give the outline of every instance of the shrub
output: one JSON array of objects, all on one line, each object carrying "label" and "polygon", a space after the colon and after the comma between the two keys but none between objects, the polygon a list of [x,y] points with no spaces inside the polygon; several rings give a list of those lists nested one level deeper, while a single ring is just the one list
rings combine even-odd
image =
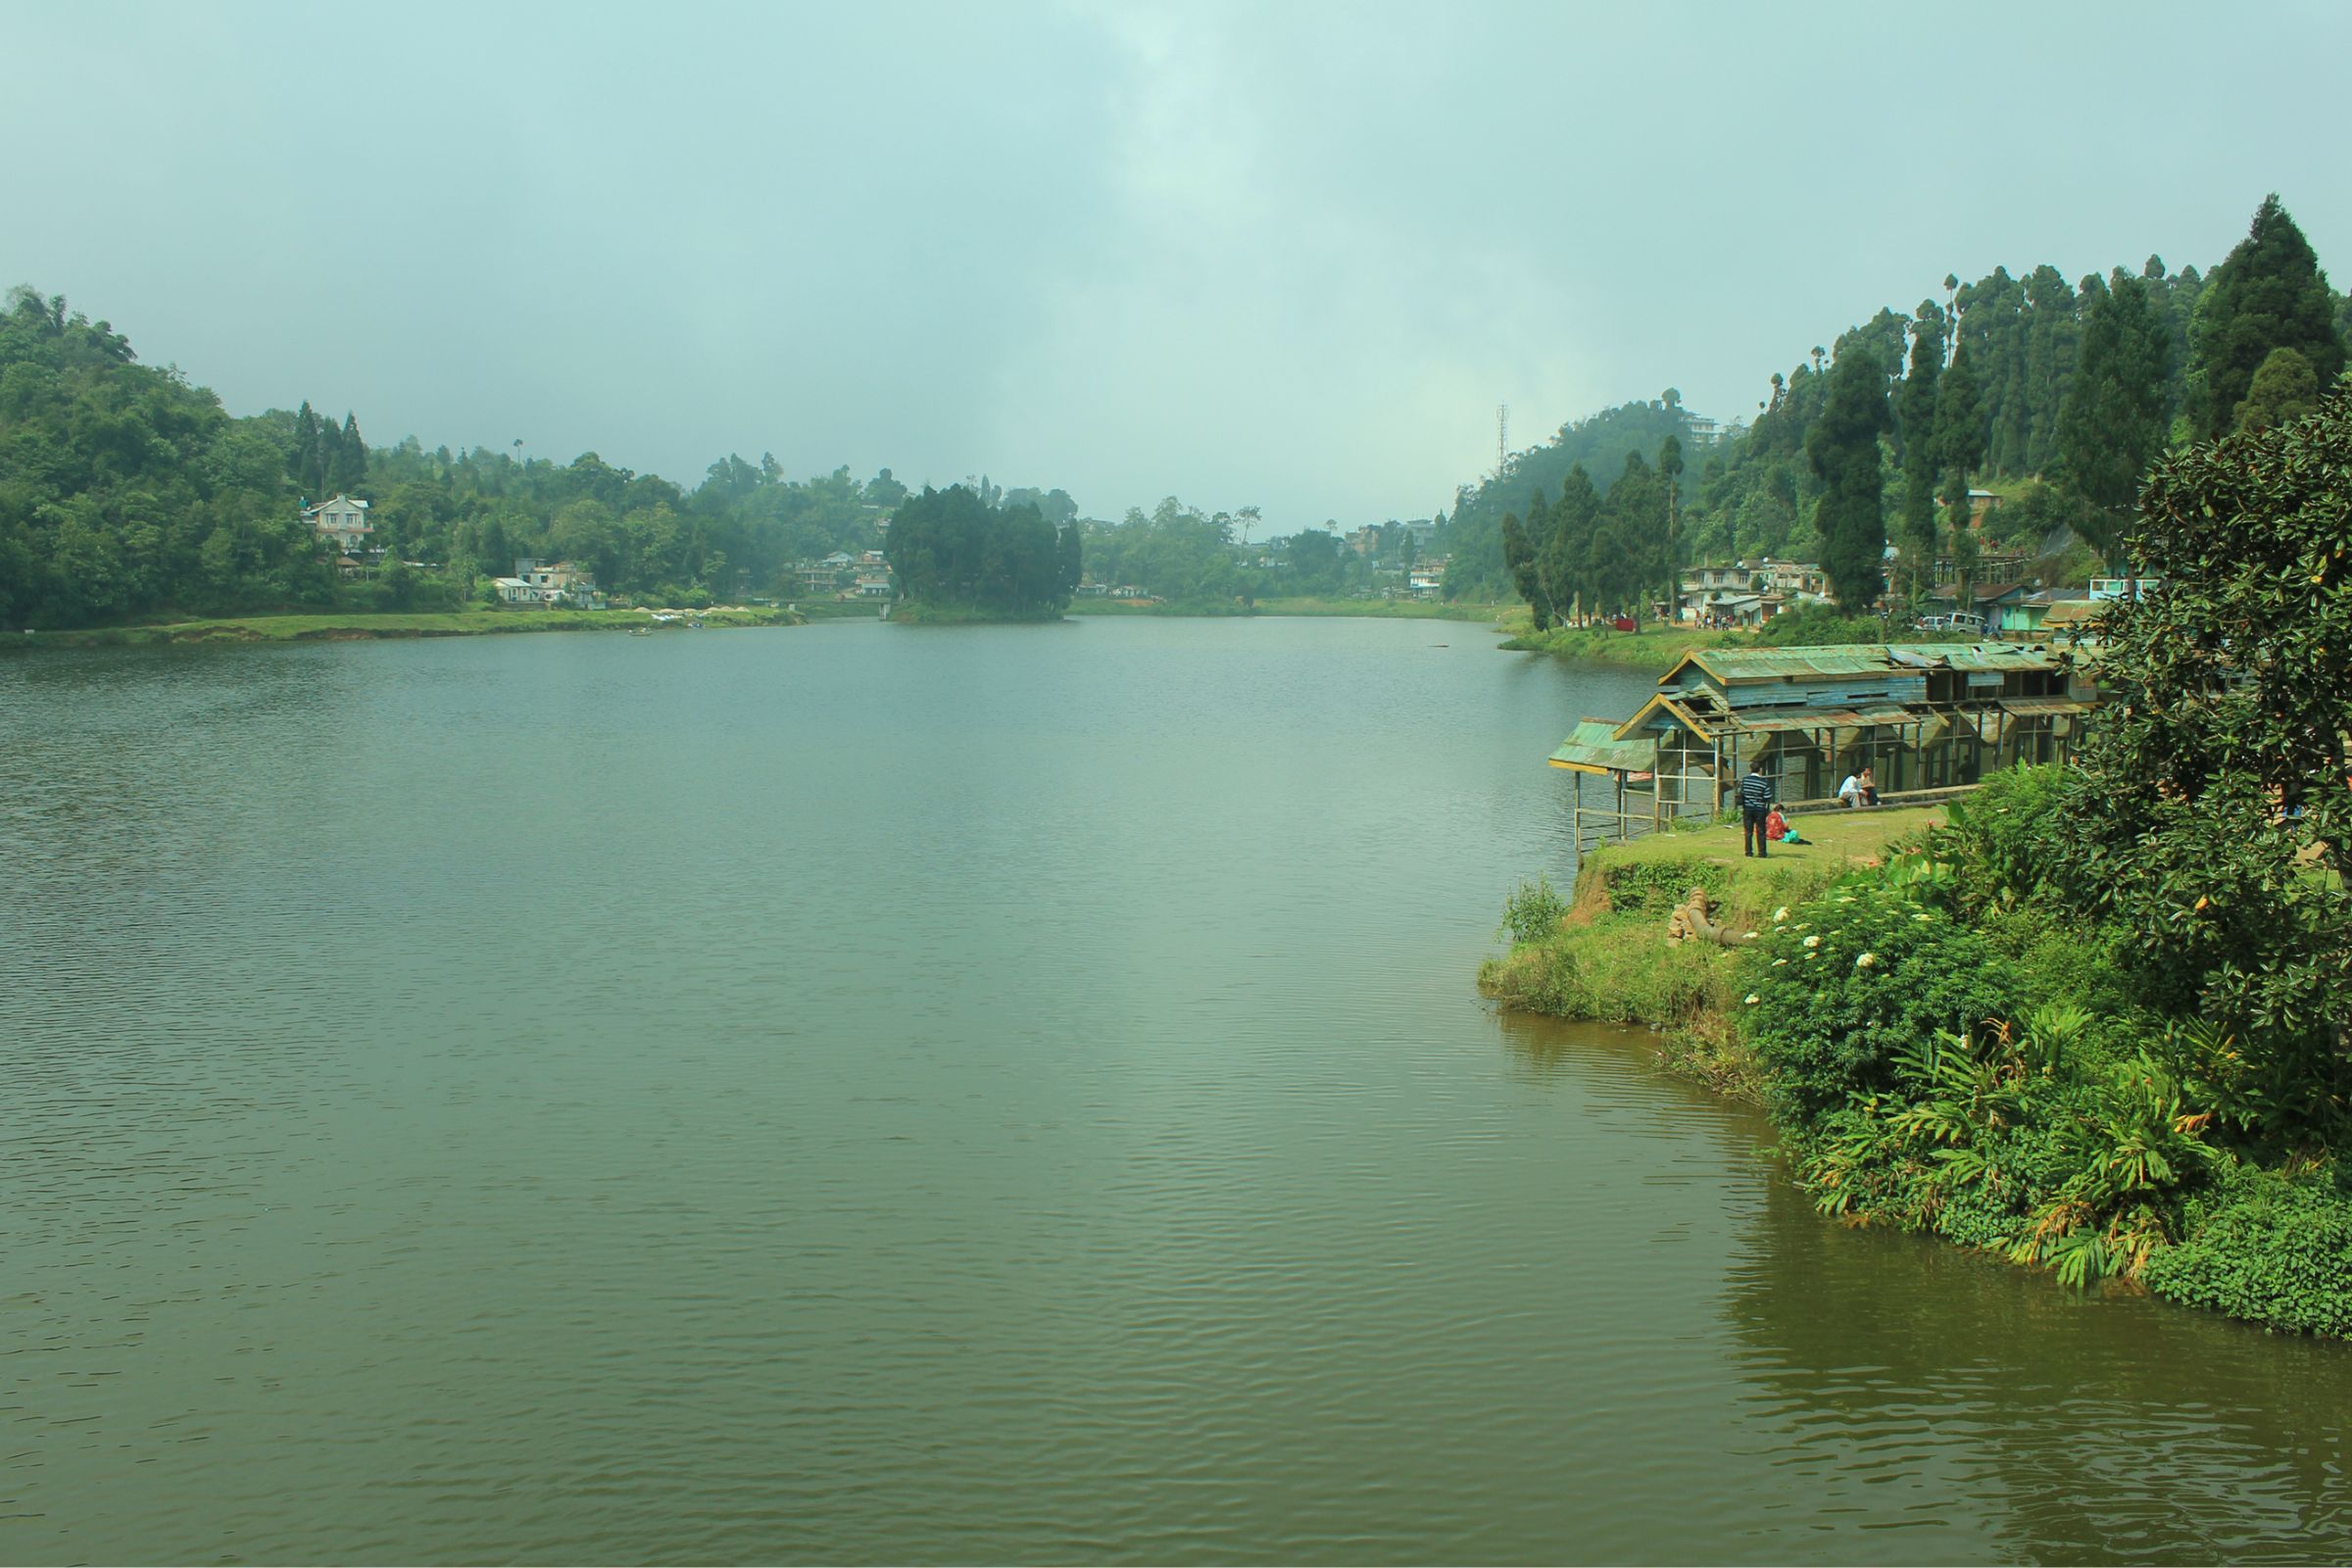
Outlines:
[{"label": "shrub", "polygon": [[2055,823],[2071,808],[2081,787],[2080,776],[2055,763],[2007,769],[1990,774],[1971,796],[1949,803],[1945,825],[1932,833],[1933,852],[1955,866],[1963,911],[2013,904],[2048,884],[2054,860]]},{"label": "shrub", "polygon": [[2280,1329],[2352,1338],[2352,1194],[2333,1170],[2306,1171],[2297,1176],[2238,1165],[2229,1170],[2206,1197],[2190,1205],[2188,1239],[2150,1257],[2142,1278],[2157,1295],[2184,1304],[2206,1307]]},{"label": "shrub", "polygon": [[1507,934],[1513,946],[1543,941],[1556,934],[1569,906],[1553,887],[1546,876],[1540,876],[1534,882],[1521,881],[1507,901],[1498,938]]},{"label": "shrub", "polygon": [[1786,1121],[1799,1127],[1815,1125],[1853,1096],[1890,1088],[1893,1056],[1946,1031],[1966,1033],[2014,1012],[2019,996],[1985,942],[1919,893],[1934,882],[1897,885],[1887,874],[1844,878],[1783,919],[1750,951],[1741,1027],[1769,1077],[1771,1102]]}]

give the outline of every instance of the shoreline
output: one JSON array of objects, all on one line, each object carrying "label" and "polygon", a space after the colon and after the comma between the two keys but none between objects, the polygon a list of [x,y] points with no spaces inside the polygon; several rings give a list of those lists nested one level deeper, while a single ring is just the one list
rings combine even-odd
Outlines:
[{"label": "shoreline", "polygon": [[[127,625],[29,631],[0,636],[0,647],[31,649],[349,641],[576,631],[627,632],[642,627],[656,631],[694,630],[683,621],[656,623],[648,610],[480,610],[447,612],[288,612],[190,618]],[[699,620],[703,628],[802,625],[810,622],[807,612],[763,608],[733,608],[716,610],[666,612]]]},{"label": "shoreline", "polygon": [[[1658,1067],[1770,1115],[1787,1176],[1831,1222],[1885,1227],[1986,1253],[2077,1289],[2137,1292],[2277,1332],[2352,1343],[2352,1183],[2248,1140],[2205,1142],[2209,1114],[2190,1114],[2175,1097],[2142,1132],[2167,1162],[2103,1200],[2088,1182],[2123,1167],[2092,1139],[2132,1127],[2136,1095],[2180,1093],[2146,1051],[2151,1021],[2111,990],[2093,936],[2031,901],[1970,909],[1953,898],[1981,818],[1945,805],[1806,813],[1798,825],[1811,843],[1757,862],[1741,856],[1738,824],[1720,823],[1595,846],[1564,897],[1546,881],[1523,882],[1505,908],[1505,953],[1480,963],[1478,992],[1506,1010],[1649,1029]],[[1713,901],[1702,939],[1673,940],[1697,890]],[[1946,1004],[1983,1025],[1954,1032],[1936,1016]],[[1861,1062],[1890,1062],[1894,1080],[1872,1082]],[[1971,1097],[2008,1095],[1994,1113]]]}]

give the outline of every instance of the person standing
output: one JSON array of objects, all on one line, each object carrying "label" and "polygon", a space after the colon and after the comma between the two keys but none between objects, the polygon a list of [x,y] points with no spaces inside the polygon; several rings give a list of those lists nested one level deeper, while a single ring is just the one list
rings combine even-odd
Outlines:
[{"label": "person standing", "polygon": [[1775,801],[1777,793],[1774,783],[1763,771],[1762,759],[1751,760],[1750,769],[1740,785],[1743,834],[1743,856],[1766,858],[1768,842],[1766,827],[1767,815]]}]

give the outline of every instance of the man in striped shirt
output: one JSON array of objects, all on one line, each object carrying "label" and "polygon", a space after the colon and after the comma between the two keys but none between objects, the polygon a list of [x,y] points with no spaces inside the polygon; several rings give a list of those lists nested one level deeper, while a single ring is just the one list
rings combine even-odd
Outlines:
[{"label": "man in striped shirt", "polygon": [[1750,771],[1741,779],[1739,791],[1741,808],[1743,833],[1743,855],[1764,858],[1767,854],[1766,816],[1778,794],[1774,783],[1764,772],[1761,758],[1751,761]]}]

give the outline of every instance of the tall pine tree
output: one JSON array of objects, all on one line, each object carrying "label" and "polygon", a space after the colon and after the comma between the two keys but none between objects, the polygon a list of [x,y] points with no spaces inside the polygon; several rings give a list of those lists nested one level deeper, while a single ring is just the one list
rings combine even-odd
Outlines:
[{"label": "tall pine tree", "polygon": [[2060,419],[2057,445],[2066,486],[2083,501],[2081,527],[2103,554],[2112,551],[2131,519],[2142,476],[2163,448],[2168,424],[2166,398],[2170,351],[2167,326],[2150,299],[2146,282],[2117,270],[2108,288],[2096,292],[2083,324],[2078,366]]},{"label": "tall pine tree", "polygon": [[1825,486],[1815,516],[1823,541],[1822,564],[1838,606],[1849,614],[1866,611],[1884,588],[1885,536],[1880,434],[1892,428],[1885,369],[1866,353],[1854,352],[1839,358],[1831,372],[1826,406],[1806,437],[1807,462]]},{"label": "tall pine tree", "polygon": [[1907,564],[1917,576],[1934,554],[1936,479],[1938,466],[1936,430],[1937,396],[1944,351],[1944,313],[1933,300],[1923,300],[1914,316],[1908,371],[1896,394],[1904,481],[1900,530]]},{"label": "tall pine tree", "polygon": [[2275,194],[2266,197],[2254,216],[2248,235],[2213,272],[2198,307],[2194,327],[2194,359],[2190,379],[2190,413],[2197,435],[2210,440],[2234,428],[2239,406],[2251,390],[2256,373],[2275,349],[2294,349],[2310,368],[2320,388],[2330,386],[2346,365],[2346,345],[2333,320],[2335,301],[2311,246]]}]

